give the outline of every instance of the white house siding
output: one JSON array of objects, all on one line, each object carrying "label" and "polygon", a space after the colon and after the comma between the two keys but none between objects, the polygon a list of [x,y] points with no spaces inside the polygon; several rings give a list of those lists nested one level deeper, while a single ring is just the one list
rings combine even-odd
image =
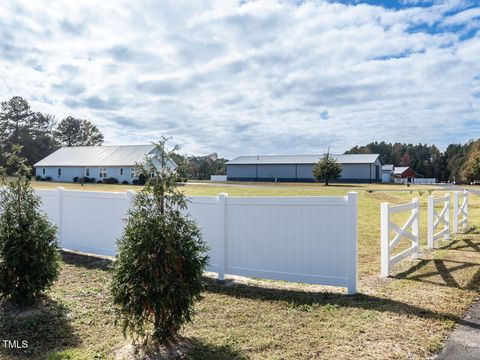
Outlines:
[{"label": "white house siding", "polygon": [[[85,167],[67,167],[63,166],[63,167],[36,167],[36,174],[44,178],[47,177],[51,177],[52,181],[65,182],[73,182],[73,178],[76,177],[80,178],[85,176]],[[134,167],[106,167],[107,171],[107,178],[113,177],[117,179],[120,183],[124,181],[132,182],[135,178],[131,176],[132,171],[134,171]],[[89,176],[87,177],[93,178],[97,181],[101,180],[100,176],[100,171],[101,167],[89,167]],[[58,169],[61,168],[61,176],[58,176]],[[123,169],[123,175],[120,174],[120,169]],[[45,169],[45,174],[43,173],[43,169]]]}]

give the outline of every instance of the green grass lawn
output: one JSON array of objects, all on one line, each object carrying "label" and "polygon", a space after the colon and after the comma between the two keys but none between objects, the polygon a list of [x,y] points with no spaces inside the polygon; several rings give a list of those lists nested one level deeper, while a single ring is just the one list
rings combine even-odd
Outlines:
[{"label": "green grass lawn", "polygon": [[[440,248],[432,252],[426,251],[426,200],[430,190],[436,195],[444,193],[439,188],[428,186],[407,187],[396,185],[346,185],[326,187],[315,184],[254,184],[243,186],[213,185],[188,185],[182,188],[188,195],[215,195],[223,191],[232,196],[278,196],[343,195],[352,190],[359,191],[359,237],[360,293],[349,297],[340,289],[310,285],[236,278],[224,285],[220,285],[207,276],[204,297],[197,305],[194,321],[183,329],[182,334],[189,343],[186,357],[196,359],[309,359],[313,358],[372,359],[418,359],[427,357],[439,349],[446,334],[458,323],[465,323],[462,317],[466,310],[479,295],[480,277],[480,235],[475,231],[458,237],[452,242],[440,244]],[[108,289],[110,278],[108,261],[97,258],[64,253],[61,277],[39,307],[39,313],[25,318],[16,318],[4,313],[0,317],[0,339],[27,339],[30,346],[25,350],[10,351],[0,348],[0,359],[34,358],[47,359],[93,359],[114,358],[118,350],[129,342],[123,338],[120,328],[115,325]],[[410,201],[413,197],[420,198],[422,252],[419,260],[408,260],[399,265],[392,278],[380,279],[380,202],[401,203]],[[479,226],[480,200],[479,196],[471,195],[469,212],[471,225]],[[93,185],[83,189],[124,191],[125,185]],[[59,184],[37,183],[42,186]]]}]

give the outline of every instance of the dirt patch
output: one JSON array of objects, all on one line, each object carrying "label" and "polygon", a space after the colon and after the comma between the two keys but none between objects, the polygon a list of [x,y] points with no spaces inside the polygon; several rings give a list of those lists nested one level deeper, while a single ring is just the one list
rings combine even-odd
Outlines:
[{"label": "dirt patch", "polygon": [[116,351],[114,359],[117,360],[167,360],[183,358],[192,350],[192,343],[187,339],[183,338],[178,341],[178,343],[170,347],[158,347],[154,348],[150,347],[141,347],[137,346],[132,343],[127,343]]}]

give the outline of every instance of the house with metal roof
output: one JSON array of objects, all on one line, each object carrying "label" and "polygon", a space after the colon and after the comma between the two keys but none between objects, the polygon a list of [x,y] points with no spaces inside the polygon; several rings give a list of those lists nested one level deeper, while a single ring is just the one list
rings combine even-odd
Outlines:
[{"label": "house with metal roof", "polygon": [[[226,163],[228,181],[267,181],[290,182],[311,182],[315,181],[312,173],[313,165],[318,162],[322,155],[269,155],[265,156],[240,156]],[[379,154],[340,154],[338,155],[332,155],[342,167],[341,177],[336,181],[343,182],[360,183],[381,182],[381,167],[382,165]]]},{"label": "house with metal roof", "polygon": [[[144,162],[147,158],[152,160],[153,164],[159,168],[160,164],[157,150],[154,145],[128,145],[126,146],[96,146],[74,147],[63,147],[51,154],[34,165],[36,171],[36,175],[44,179],[51,179],[52,181],[67,182],[74,182],[74,179],[79,179],[83,177],[87,177],[96,181],[101,181],[105,179],[114,178],[120,182],[126,182],[130,183],[138,178],[136,171],[136,165]],[[173,170],[176,168],[176,164],[169,159],[168,167]]]},{"label": "house with metal roof", "polygon": [[401,178],[413,178],[417,176],[417,174],[412,168],[408,167],[395,167],[394,170],[394,177]]}]

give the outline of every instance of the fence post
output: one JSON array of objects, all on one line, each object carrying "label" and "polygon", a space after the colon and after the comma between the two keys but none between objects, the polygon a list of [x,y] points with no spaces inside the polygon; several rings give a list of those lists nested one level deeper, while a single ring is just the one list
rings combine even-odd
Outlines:
[{"label": "fence post", "polygon": [[457,191],[456,190],[453,194],[453,233],[456,234],[458,233],[458,225],[459,201],[459,192]]},{"label": "fence post", "polygon": [[348,274],[347,293],[350,295],[357,293],[358,279],[358,194],[355,192],[348,192],[347,197],[347,223],[348,245],[347,244],[348,252]]},{"label": "fence post", "polygon": [[414,220],[412,224],[412,235],[414,236],[415,240],[415,246],[416,250],[412,257],[415,259],[419,258],[419,198],[416,198],[412,199],[412,203],[414,203],[414,207],[412,210],[412,215],[414,216]]},{"label": "fence post", "polygon": [[219,193],[218,196],[218,200],[221,212],[219,219],[221,226],[221,236],[219,245],[219,251],[218,276],[218,280],[222,281],[225,279],[226,267],[226,253],[227,239],[226,234],[227,236],[226,227],[226,202],[228,195],[227,193]]},{"label": "fence post", "polygon": [[465,220],[465,227],[464,227],[467,232],[468,230],[468,196],[469,194],[468,189],[465,189],[463,195],[464,195],[464,199],[465,205],[464,204]]},{"label": "fence post", "polygon": [[385,202],[381,204],[381,277],[389,277],[389,261],[390,255],[389,246],[389,203]]},{"label": "fence post", "polygon": [[444,240],[449,240],[450,238],[450,196],[448,195],[444,204],[445,207],[446,205],[446,210],[444,215],[445,225],[444,229],[446,229],[448,230],[444,236]]},{"label": "fence post", "polygon": [[428,249],[433,249],[434,245],[434,199],[433,195],[429,195],[427,203],[428,203],[427,228],[427,245]]},{"label": "fence post", "polygon": [[62,205],[63,199],[62,201],[63,195],[63,191],[66,189],[63,187],[57,187],[57,192],[58,212],[57,222],[58,232],[58,241],[60,245],[61,248],[62,246],[62,222],[63,212]]}]

